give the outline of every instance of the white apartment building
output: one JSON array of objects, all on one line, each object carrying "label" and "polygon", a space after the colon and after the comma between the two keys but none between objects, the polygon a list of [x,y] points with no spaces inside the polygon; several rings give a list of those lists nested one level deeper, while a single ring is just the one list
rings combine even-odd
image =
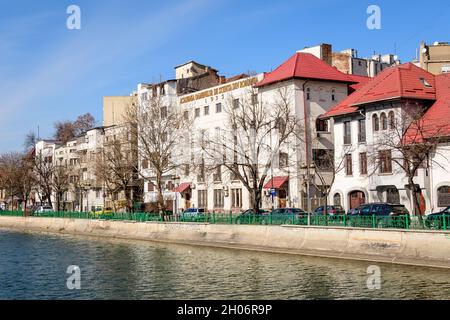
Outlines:
[{"label": "white apartment building", "polygon": [[[323,196],[318,189],[319,179],[306,169],[313,165],[324,166],[324,153],[333,150],[331,123],[318,118],[349,95],[349,86],[359,82],[337,70],[311,54],[297,53],[272,72],[253,76],[241,76],[217,85],[193,93],[176,96],[176,82],[172,81],[157,85],[139,85],[137,93],[142,102],[151,94],[155,97],[162,89],[170,106],[176,98],[175,105],[187,112],[194,120],[193,135],[199,132],[208,132],[214,135],[217,131],[229,129],[225,108],[243,104],[244,100],[253,99],[252,95],[256,92],[256,97],[260,103],[274,103],[280,91],[288,92],[289,104],[304,125],[305,131],[301,148],[280,151],[286,151],[290,164],[271,168],[264,188],[263,207],[267,209],[274,207],[302,207],[306,209],[308,198],[312,198],[311,210],[323,202]],[[249,208],[250,204],[248,191],[241,182],[232,178],[225,170],[207,175],[198,173],[193,167],[181,166],[176,172],[166,177],[167,181],[165,199],[173,202],[173,208],[178,211],[191,207],[203,207],[211,211],[224,212],[241,211]],[[156,193],[151,187],[151,172],[147,172],[141,162],[141,171],[146,177],[144,187],[144,202],[155,201]],[[179,144],[191,145],[194,140],[190,136]],[[198,146],[191,147],[193,158],[198,158]],[[326,182],[330,180],[325,168],[320,168],[324,175]],[[275,195],[272,202],[271,189],[275,189]],[[306,189],[309,181],[310,190]]]},{"label": "white apartment building", "polygon": [[[326,113],[324,119],[331,119],[334,123],[335,165],[338,171],[329,196],[330,203],[341,204],[347,211],[364,203],[379,202],[400,203],[405,205],[409,211],[413,214],[413,188],[409,183],[406,175],[399,163],[391,160],[398,157],[398,149],[380,150],[380,144],[391,131],[393,137],[400,128],[407,128],[405,138],[414,135],[409,120],[416,114],[424,114],[421,120],[423,124],[420,139],[430,139],[435,132],[441,139],[437,148],[421,166],[414,178],[414,184],[420,188],[420,214],[427,214],[444,208],[450,205],[450,174],[448,170],[450,162],[450,147],[448,138],[450,134],[450,98],[450,76],[446,75],[435,76],[409,63],[391,68],[383,72]],[[395,144],[404,140],[403,131],[399,131],[398,139],[391,142]]]}]

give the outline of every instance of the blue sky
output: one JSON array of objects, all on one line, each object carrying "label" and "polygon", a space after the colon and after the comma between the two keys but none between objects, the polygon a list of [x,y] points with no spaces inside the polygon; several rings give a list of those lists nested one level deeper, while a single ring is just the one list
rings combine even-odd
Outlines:
[{"label": "blue sky", "polygon": [[[174,66],[192,59],[219,69],[222,75],[229,76],[248,71],[271,71],[297,50],[321,43],[332,43],[335,51],[350,48],[356,48],[361,56],[369,56],[373,53],[397,53],[403,62],[411,61],[420,42],[450,41],[450,5],[448,0],[428,0],[426,6],[410,1],[282,0],[278,1],[258,0],[187,0],[179,1],[127,0],[70,0],[10,1],[0,0],[0,152],[21,150],[25,134],[31,130],[36,131],[39,124],[41,137],[52,137],[54,121],[72,119],[81,114],[91,112],[101,125],[102,117],[102,97],[108,95],[127,95],[140,83],[174,78]],[[382,30],[370,30],[366,28],[367,8],[371,3],[380,6],[382,15]],[[81,8],[81,30],[66,29],[67,7],[74,4]]]}]

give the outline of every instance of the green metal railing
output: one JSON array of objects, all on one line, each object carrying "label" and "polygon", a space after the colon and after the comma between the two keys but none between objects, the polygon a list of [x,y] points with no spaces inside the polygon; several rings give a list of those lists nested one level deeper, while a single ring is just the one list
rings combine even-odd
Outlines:
[{"label": "green metal railing", "polygon": [[[146,222],[174,222],[197,223],[222,224],[261,225],[308,225],[308,216],[306,215],[248,215],[222,214],[214,213],[210,214],[186,216],[180,215],[167,215],[162,216],[156,213],[103,213],[81,212],[47,212],[32,215],[32,216],[47,218],[58,218],[81,219],[104,220]],[[439,230],[450,230],[450,215],[441,215],[425,218],[423,222],[419,222],[406,215],[394,217],[388,216],[379,216],[373,215],[369,216],[327,215],[310,215],[310,226],[346,227],[380,229],[392,228],[397,229],[416,229]],[[24,213],[20,211],[0,211],[0,216],[24,216]]]}]

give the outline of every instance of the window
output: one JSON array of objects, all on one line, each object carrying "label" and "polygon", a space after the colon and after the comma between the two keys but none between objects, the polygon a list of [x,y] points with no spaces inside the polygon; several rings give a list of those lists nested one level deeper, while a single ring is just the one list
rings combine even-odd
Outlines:
[{"label": "window", "polygon": [[387,118],[385,113],[383,113],[385,112],[381,113],[381,118],[380,116],[381,122],[382,130],[387,130],[388,126],[388,123]]},{"label": "window", "polygon": [[143,161],[142,159],[142,167],[143,169],[147,169],[149,166],[149,164],[148,159],[144,159]]},{"label": "window", "polygon": [[346,121],[345,123],[344,121],[344,144],[349,145],[347,144],[351,144],[351,123],[350,121]]},{"label": "window", "polygon": [[189,176],[190,172],[190,166],[189,164],[185,164],[184,167],[184,174],[185,176]]},{"label": "window", "polygon": [[231,196],[232,208],[242,208],[242,189],[231,189]]},{"label": "window", "polygon": [[390,128],[391,130],[395,129],[395,115],[393,111],[390,111],[388,115],[389,130]]},{"label": "window", "polygon": [[333,169],[333,150],[321,149],[313,149],[313,161],[316,167],[320,170],[329,170]]},{"label": "window", "polygon": [[200,116],[200,108],[196,108],[195,111],[195,118],[201,117]]},{"label": "window", "polygon": [[207,190],[199,190],[198,193],[198,204],[199,208],[207,208],[208,204],[207,203]]},{"label": "window", "polygon": [[333,201],[334,205],[341,205],[341,195],[338,193],[336,193],[333,198]]},{"label": "window", "polygon": [[331,94],[332,101],[336,101],[336,94],[335,89],[332,89]]},{"label": "window", "polygon": [[220,182],[222,179],[222,172],[220,164],[216,169],[214,173],[213,174],[213,181],[216,182]]},{"label": "window", "polygon": [[165,95],[165,86],[163,85],[161,85],[160,90],[160,95]]},{"label": "window", "polygon": [[282,168],[286,168],[288,165],[288,154],[283,152],[280,152],[279,155],[279,167]]},{"label": "window", "polygon": [[366,175],[367,173],[367,153],[363,152],[365,153],[360,153],[360,174],[362,175]]},{"label": "window", "polygon": [[365,143],[366,141],[366,126],[365,119],[362,119],[358,120],[358,142],[361,143]]},{"label": "window", "polygon": [[345,157],[345,161],[346,175],[349,176],[353,175],[352,166],[352,156],[351,154],[347,154]]},{"label": "window", "polygon": [[161,119],[163,119],[167,118],[167,107],[161,107]]},{"label": "window", "polygon": [[222,111],[222,104],[221,103],[217,103],[216,106],[216,113],[221,113]]},{"label": "window", "polygon": [[328,121],[323,119],[318,118],[316,121],[316,131],[319,132],[328,132]]},{"label": "window", "polygon": [[379,151],[379,157],[380,173],[384,174],[387,173],[392,173],[392,159],[391,150],[382,150],[384,151]]},{"label": "window", "polygon": [[203,158],[202,161],[200,165],[199,171],[200,171],[197,177],[198,182],[205,182],[205,161]]},{"label": "window", "polygon": [[204,109],[204,114],[205,116],[209,115],[209,106],[205,106]]},{"label": "window", "polygon": [[240,103],[239,99],[234,99],[233,102],[233,108],[235,109],[239,108],[240,104]]},{"label": "window", "polygon": [[372,122],[373,130],[375,131],[379,131],[379,119],[377,114],[374,114],[372,118]]},{"label": "window", "polygon": [[306,90],[306,100],[309,101],[311,100],[311,90],[312,89],[308,88]]},{"label": "window", "polygon": [[222,189],[215,189],[214,192],[214,208],[223,208],[224,206],[224,193]]},{"label": "window", "polygon": [[189,118],[189,111],[184,111],[183,115],[185,120],[188,120]]},{"label": "window", "polygon": [[256,94],[252,94],[251,99],[252,106],[253,105],[257,105],[258,103],[258,95]]},{"label": "window", "polygon": [[450,206],[450,186],[443,186],[439,188],[437,194],[438,192],[438,207],[445,207]]},{"label": "window", "polygon": [[147,92],[143,93],[142,92],[141,99],[143,101],[144,101],[148,100],[148,96]]}]

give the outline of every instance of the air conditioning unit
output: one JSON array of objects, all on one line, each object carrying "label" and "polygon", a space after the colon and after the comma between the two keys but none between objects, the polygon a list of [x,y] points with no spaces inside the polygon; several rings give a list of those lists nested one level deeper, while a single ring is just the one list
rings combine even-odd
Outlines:
[{"label": "air conditioning unit", "polygon": [[228,191],[228,187],[227,186],[223,186],[223,190],[226,191]]}]

